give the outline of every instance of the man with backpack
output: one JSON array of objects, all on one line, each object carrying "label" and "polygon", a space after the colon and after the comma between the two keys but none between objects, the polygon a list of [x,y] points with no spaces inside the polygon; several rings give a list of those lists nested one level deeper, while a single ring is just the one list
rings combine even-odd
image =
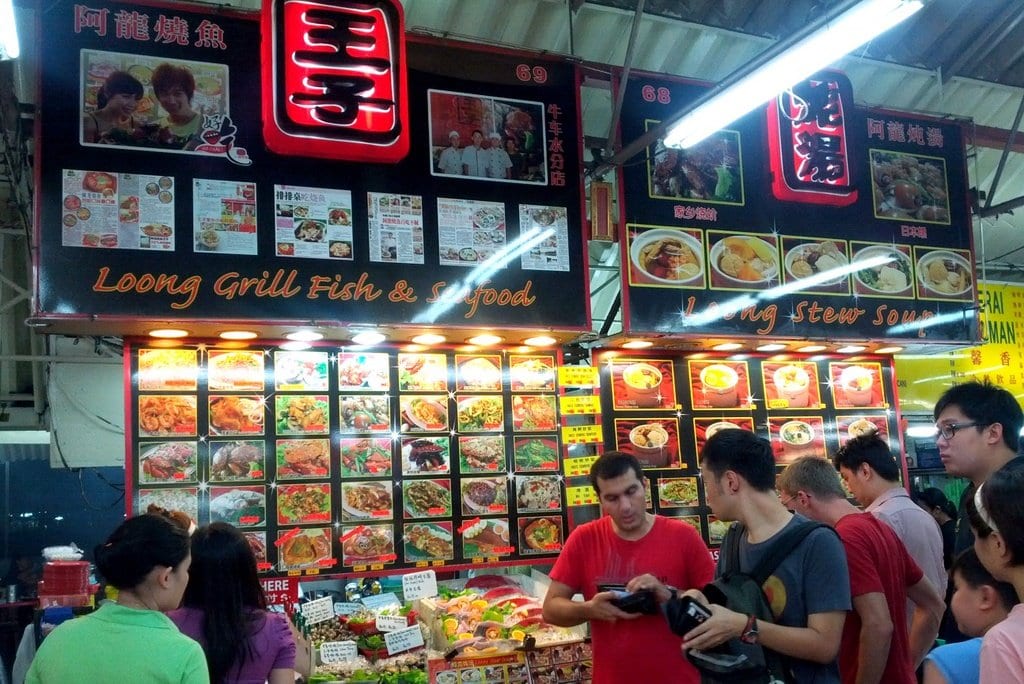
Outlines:
[{"label": "man with backpack", "polygon": [[[892,528],[870,513],[863,513],[847,500],[835,468],[825,459],[804,456],[787,467],[779,478],[779,489],[792,503],[793,508],[810,518],[833,526],[841,539],[847,555],[852,608],[843,630],[839,660],[843,684],[916,684],[915,671],[934,641],[945,606],[942,598],[907,551]],[[909,635],[906,629],[905,607],[908,598],[914,603],[915,609]]]},{"label": "man with backpack", "polygon": [[[707,441],[701,453],[701,469],[708,505],[719,519],[736,521],[725,537],[714,583],[705,589],[710,595],[717,586],[732,594],[731,586],[751,586],[750,573],[755,570],[765,576],[755,597],[766,605],[768,615],[758,614],[748,591],[746,600],[726,600],[727,605],[710,605],[711,616],[685,634],[683,649],[702,672],[705,681],[813,682],[817,684],[834,684],[840,681],[836,662],[843,626],[850,603],[846,558],[835,532],[788,511],[775,493],[775,462],[770,444],[750,431],[732,429],[719,431]],[[769,662],[765,672],[730,673],[728,662],[750,661],[758,656]],[[707,605],[709,597],[699,592],[686,592]],[[726,663],[718,676],[709,674],[718,661]],[[758,654],[740,646],[758,647]],[[727,649],[725,659],[714,656]]]}]

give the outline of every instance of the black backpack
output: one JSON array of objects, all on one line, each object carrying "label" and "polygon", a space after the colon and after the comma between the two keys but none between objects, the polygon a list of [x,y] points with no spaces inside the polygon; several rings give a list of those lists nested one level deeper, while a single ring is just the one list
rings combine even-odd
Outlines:
[{"label": "black backpack", "polygon": [[[819,528],[832,529],[820,523],[808,521],[795,525],[780,536],[757,565],[748,574],[740,571],[739,542],[746,529],[740,522],[731,526],[723,541],[719,563],[720,576],[705,587],[703,593],[711,603],[722,605],[737,612],[755,616],[759,622],[775,623],[775,617],[762,587],[779,566],[802,542],[810,533]],[[792,666],[788,658],[757,643],[748,645],[736,637],[707,652],[686,652],[690,661],[700,671],[703,684],[726,682],[730,684],[782,684],[796,681],[791,670]]]}]

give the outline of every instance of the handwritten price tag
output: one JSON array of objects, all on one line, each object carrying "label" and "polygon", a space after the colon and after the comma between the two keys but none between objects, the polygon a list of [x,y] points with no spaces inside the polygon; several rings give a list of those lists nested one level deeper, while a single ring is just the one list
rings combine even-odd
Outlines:
[{"label": "handwritten price tag", "polygon": [[402,580],[403,594],[406,601],[437,596],[438,592],[436,573],[432,570],[428,570],[421,572],[411,573],[403,576]]},{"label": "handwritten price tag", "polygon": [[595,387],[599,385],[599,372],[597,367],[585,366],[560,366],[557,368],[558,380],[558,384],[563,387]]},{"label": "handwritten price tag", "polygon": [[573,396],[565,395],[559,397],[560,409],[563,414],[580,415],[595,415],[601,413],[600,404],[600,397],[596,395]]},{"label": "handwritten price tag", "polygon": [[320,655],[323,663],[334,663],[354,660],[358,654],[356,642],[350,641],[330,642],[323,642],[320,647]]},{"label": "handwritten price tag", "polygon": [[336,602],[334,605],[334,613],[339,616],[350,615],[359,611],[363,607],[361,603],[347,602]]},{"label": "handwritten price tag", "polygon": [[567,459],[563,462],[564,472],[567,477],[588,476],[593,463],[598,459],[597,455],[584,457]]},{"label": "handwritten price tag", "polygon": [[413,626],[401,630],[385,633],[384,636],[386,646],[389,655],[413,649],[424,645],[424,641],[419,626]]},{"label": "handwritten price tag", "polygon": [[335,618],[334,603],[332,597],[324,597],[301,605],[301,613],[307,624],[311,625]]},{"label": "handwritten price tag", "polygon": [[392,591],[378,595],[364,597],[361,599],[364,606],[372,611],[376,611],[389,606],[401,606],[401,603],[396,595]]},{"label": "handwritten price tag", "polygon": [[561,427],[563,443],[568,445],[577,444],[598,444],[603,442],[602,425],[578,425],[576,426],[565,426]]},{"label": "handwritten price tag", "polygon": [[409,626],[405,616],[387,615],[378,615],[376,618],[376,628],[382,632],[391,632],[404,629]]}]

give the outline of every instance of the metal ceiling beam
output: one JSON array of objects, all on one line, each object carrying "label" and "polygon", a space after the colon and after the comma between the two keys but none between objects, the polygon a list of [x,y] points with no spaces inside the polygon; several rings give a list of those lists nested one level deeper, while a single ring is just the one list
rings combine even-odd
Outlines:
[{"label": "metal ceiling beam", "polygon": [[993,198],[1004,169],[1009,153],[1017,133],[1019,129],[1021,120],[1024,115],[1024,95],[1022,95],[1009,136],[998,163],[993,180],[988,191],[984,210],[990,209]]},{"label": "metal ceiling beam", "polygon": [[999,15],[989,23],[985,30],[972,41],[972,46],[959,54],[950,66],[942,68],[943,82],[947,82],[951,78],[958,75],[972,73],[977,73],[977,68],[987,57],[995,49],[1012,33],[1024,18],[1024,10],[1019,9],[1014,3],[1008,3]]},{"label": "metal ceiling beam", "polygon": [[622,84],[617,95],[610,121],[607,137],[607,149],[611,150],[618,146],[618,126],[625,95],[625,89],[624,84],[628,81],[635,52],[636,40],[643,17],[645,0],[638,0],[634,15],[624,61],[622,76]]}]

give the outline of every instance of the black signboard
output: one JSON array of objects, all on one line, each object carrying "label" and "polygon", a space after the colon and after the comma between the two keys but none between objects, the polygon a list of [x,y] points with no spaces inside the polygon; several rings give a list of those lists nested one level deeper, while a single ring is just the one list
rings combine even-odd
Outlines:
[{"label": "black signboard", "polygon": [[[756,337],[912,340],[926,342],[967,342],[976,339],[976,288],[962,136],[958,124],[854,107],[846,78],[826,71],[688,149],[669,149],[659,141],[622,171],[624,202],[623,276],[625,332]],[[622,139],[634,140],[702,95],[707,87],[654,76],[638,76],[627,82],[622,117]]]},{"label": "black signboard", "polygon": [[62,93],[60,101],[43,98],[39,163],[39,316],[52,319],[100,316],[168,319],[309,320],[355,323],[576,328],[589,327],[582,243],[577,75],[574,66],[556,59],[415,38],[407,44],[412,150],[400,164],[360,164],[281,156],[269,152],[262,143],[258,16],[226,10],[211,14],[192,6],[51,2],[42,18],[49,40],[42,54],[42,93]]}]

